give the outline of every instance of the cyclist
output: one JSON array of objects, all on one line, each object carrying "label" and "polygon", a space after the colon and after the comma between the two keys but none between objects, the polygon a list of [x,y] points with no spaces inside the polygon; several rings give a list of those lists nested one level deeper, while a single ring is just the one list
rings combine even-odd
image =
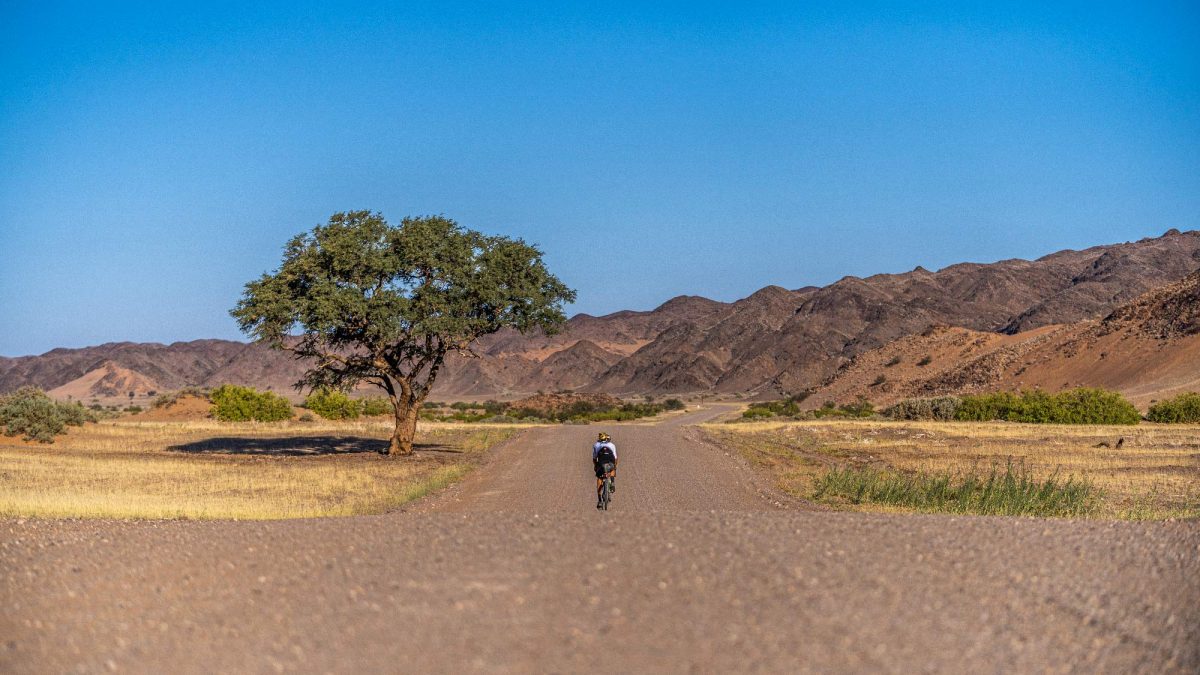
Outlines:
[{"label": "cyclist", "polygon": [[597,508],[602,508],[600,497],[603,485],[603,481],[606,476],[612,479],[611,486],[612,491],[615,492],[615,474],[618,461],[616,447],[607,433],[600,432],[592,449],[592,460],[597,482]]}]

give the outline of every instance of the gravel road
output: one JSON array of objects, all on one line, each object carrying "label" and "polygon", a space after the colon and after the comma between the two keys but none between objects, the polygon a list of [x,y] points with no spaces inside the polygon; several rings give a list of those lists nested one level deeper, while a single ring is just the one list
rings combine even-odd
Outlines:
[{"label": "gravel road", "polygon": [[1200,668],[1200,523],[1135,523],[837,513],[807,508],[774,495],[742,462],[703,442],[686,426],[720,411],[680,414],[658,424],[612,425],[623,461],[612,511],[595,511],[588,448],[597,426],[533,430],[497,451],[487,465],[457,486],[401,512],[381,516],[269,522],[149,522],[0,520],[0,673],[96,672],[746,672],[1197,672]]}]

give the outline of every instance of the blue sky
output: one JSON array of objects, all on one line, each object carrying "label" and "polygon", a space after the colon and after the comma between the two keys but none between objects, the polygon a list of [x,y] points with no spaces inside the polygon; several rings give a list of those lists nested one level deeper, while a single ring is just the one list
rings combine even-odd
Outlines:
[{"label": "blue sky", "polygon": [[478,230],[523,237],[542,246],[553,270],[580,293],[574,312],[648,309],[679,293],[734,300],[770,283],[794,288],[857,275],[1042,254],[1200,227],[1200,11],[1195,3],[859,3],[668,3],[599,3],[589,10],[570,3],[65,3],[0,1],[0,354],[10,356],[119,340],[152,341],[240,337],[228,314],[245,282],[277,265],[284,240],[342,210],[369,208],[396,220],[407,214],[442,213]]}]

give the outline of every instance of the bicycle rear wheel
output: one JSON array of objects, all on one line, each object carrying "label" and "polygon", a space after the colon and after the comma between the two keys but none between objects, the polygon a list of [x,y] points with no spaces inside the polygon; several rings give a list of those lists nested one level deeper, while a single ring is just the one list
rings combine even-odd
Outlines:
[{"label": "bicycle rear wheel", "polygon": [[605,479],[602,484],[601,496],[602,510],[608,510],[609,505],[611,498],[610,484],[608,479]]}]

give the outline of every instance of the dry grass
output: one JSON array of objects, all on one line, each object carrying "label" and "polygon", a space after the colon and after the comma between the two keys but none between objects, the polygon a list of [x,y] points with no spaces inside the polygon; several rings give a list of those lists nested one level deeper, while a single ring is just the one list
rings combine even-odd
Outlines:
[{"label": "dry grass", "polygon": [[477,463],[484,450],[516,434],[521,425],[422,424],[417,434],[418,450],[412,458],[390,459],[374,451],[385,444],[392,428],[385,419],[340,422],[255,424],[210,421],[166,422],[136,422],[129,419],[78,427],[52,445],[17,444],[0,436],[0,515],[54,517],[275,519],[377,513],[390,510],[461,478]]},{"label": "dry grass", "polygon": [[[989,469],[994,465],[1004,466],[1010,459],[1027,467],[1034,476],[1085,479],[1101,490],[1103,496],[1097,517],[1133,519],[1153,519],[1200,516],[1200,425],[1085,426],[963,422],[917,422],[821,420],[704,425],[708,433],[775,477],[779,487],[794,496],[812,498],[817,480],[835,466],[854,466],[934,474]],[[1125,438],[1122,448],[1115,447],[1119,438]],[[1111,447],[1096,447],[1105,442]]]}]

